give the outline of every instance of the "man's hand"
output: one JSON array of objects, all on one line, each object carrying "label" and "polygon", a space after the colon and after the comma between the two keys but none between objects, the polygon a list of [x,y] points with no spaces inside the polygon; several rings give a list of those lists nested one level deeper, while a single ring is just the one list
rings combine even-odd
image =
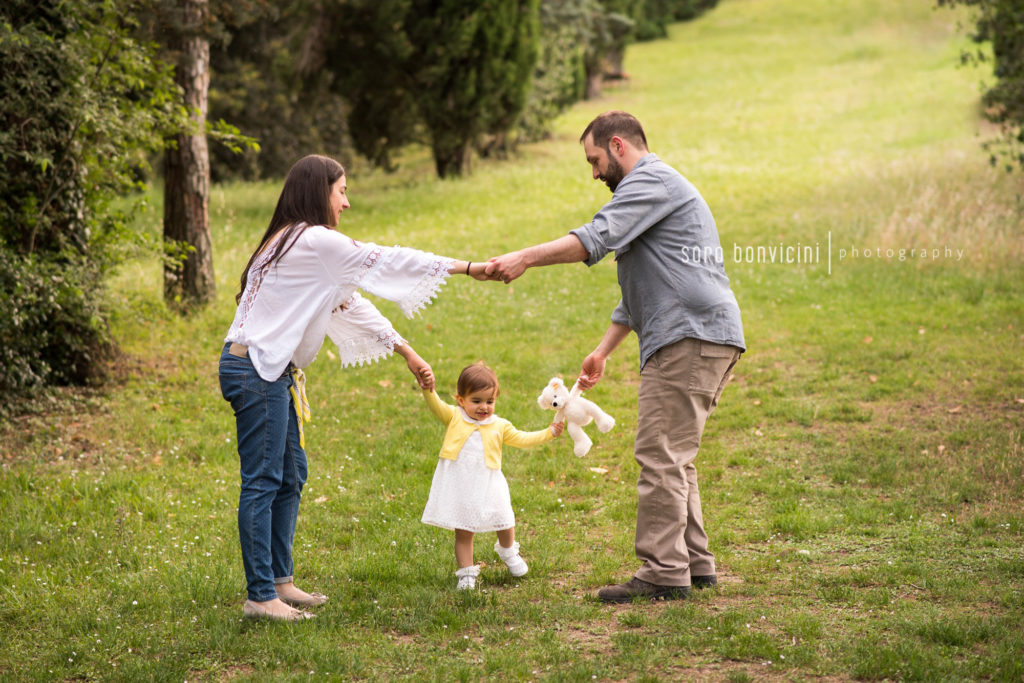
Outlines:
[{"label": "man's hand", "polygon": [[572,233],[552,241],[532,246],[497,257],[491,258],[487,265],[486,274],[490,279],[501,280],[507,284],[521,276],[528,268],[540,266],[587,261],[588,254],[579,238]]},{"label": "man's hand", "polygon": [[613,321],[609,326],[597,347],[583,361],[578,382],[581,390],[587,390],[593,387],[604,375],[606,360],[619,345],[629,334],[632,330],[627,326]]},{"label": "man's hand", "polygon": [[522,250],[514,252],[511,252],[498,257],[494,257],[490,259],[485,272],[489,279],[498,280],[508,283],[516,279],[522,275],[528,267]]},{"label": "man's hand", "polygon": [[603,376],[606,362],[606,358],[595,351],[586,357],[583,362],[581,368],[581,373],[577,381],[581,389],[585,391],[591,389]]}]

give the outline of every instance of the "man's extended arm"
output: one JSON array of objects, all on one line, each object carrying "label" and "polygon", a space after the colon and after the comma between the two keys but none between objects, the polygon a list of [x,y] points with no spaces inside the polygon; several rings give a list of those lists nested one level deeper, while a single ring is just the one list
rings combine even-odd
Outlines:
[{"label": "man's extended arm", "polygon": [[581,241],[573,233],[555,240],[536,245],[490,259],[485,274],[492,279],[501,280],[508,283],[522,275],[530,267],[579,262],[587,260],[588,254]]}]

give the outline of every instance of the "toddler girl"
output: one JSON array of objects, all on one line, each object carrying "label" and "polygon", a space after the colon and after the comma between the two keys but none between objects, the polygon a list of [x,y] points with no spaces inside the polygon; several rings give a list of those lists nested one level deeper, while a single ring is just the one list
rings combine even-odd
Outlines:
[{"label": "toddler girl", "polygon": [[433,390],[425,390],[424,395],[432,412],[448,426],[422,520],[426,523],[455,531],[455,549],[459,590],[474,589],[480,568],[472,562],[474,533],[496,531],[498,540],[493,548],[507,566],[512,576],[518,577],[527,574],[528,566],[519,554],[519,544],[514,538],[515,519],[507,483],[501,471],[501,452],[503,444],[524,448],[538,445],[559,436],[563,429],[563,423],[552,423],[548,429],[534,432],[520,432],[510,422],[495,415],[493,410],[500,389],[495,372],[481,362],[464,368],[457,381],[457,407],[444,403]]}]

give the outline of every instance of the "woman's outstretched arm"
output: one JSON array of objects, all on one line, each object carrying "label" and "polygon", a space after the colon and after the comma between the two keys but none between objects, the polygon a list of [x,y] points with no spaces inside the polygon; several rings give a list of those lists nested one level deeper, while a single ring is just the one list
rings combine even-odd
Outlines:
[{"label": "woman's outstretched arm", "polygon": [[466,261],[462,260],[454,260],[448,270],[449,274],[458,274],[467,275],[478,280],[484,280],[493,279],[486,275],[487,262]]}]

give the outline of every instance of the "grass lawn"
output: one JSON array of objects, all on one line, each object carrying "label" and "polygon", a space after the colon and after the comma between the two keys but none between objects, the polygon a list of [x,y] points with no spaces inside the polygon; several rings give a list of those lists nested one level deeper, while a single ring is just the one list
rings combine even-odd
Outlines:
[{"label": "grass lawn", "polygon": [[[749,346],[708,426],[698,464],[707,523],[721,584],[684,602],[603,606],[595,589],[632,575],[636,469],[631,449],[636,424],[637,348],[629,339],[609,363],[607,378],[587,395],[619,420],[584,460],[573,457],[568,438],[528,451],[506,449],[505,464],[529,575],[512,580],[490,550],[491,534],[477,540],[482,590],[456,594],[452,536],[418,522],[444,431],[426,409],[400,359],[342,371],[329,342],[307,373],[314,420],[306,432],[310,469],[295,544],[297,582],[331,595],[315,621],[296,625],[243,622],[244,581],[236,530],[238,470],[232,415],[217,386],[217,357],[233,313],[239,272],[270,217],[280,183],[214,187],[211,207],[219,294],[215,305],[183,321],[164,310],[156,262],[131,263],[112,284],[115,334],[126,354],[120,381],[102,392],[78,392],[0,427],[0,678],[19,680],[115,679],[194,680],[307,678],[449,680],[1022,680],[1024,669],[1024,239],[1021,233],[1021,180],[990,169],[978,139],[990,134],[978,117],[980,70],[959,67],[963,17],[925,1],[726,0],[699,21],[673,26],[669,39],[630,47],[626,82],[564,114],[551,141],[526,147],[509,163],[482,162],[463,181],[437,181],[426,153],[413,151],[391,177],[350,161],[350,209],[340,229],[359,239],[412,246],[474,260],[558,236],[586,221],[609,196],[592,178],[576,138],[593,115],[610,108],[629,109],[644,123],[652,149],[695,183],[714,210]],[[599,339],[619,295],[611,258],[591,269],[578,265],[531,271],[510,286],[454,278],[421,317],[408,321],[387,301],[380,306],[434,368],[445,394],[464,365],[482,358],[497,370],[503,386],[497,411],[522,428],[539,429],[551,418],[534,403],[550,376],[571,377]],[[161,213],[157,205],[143,219],[153,231]]]}]

